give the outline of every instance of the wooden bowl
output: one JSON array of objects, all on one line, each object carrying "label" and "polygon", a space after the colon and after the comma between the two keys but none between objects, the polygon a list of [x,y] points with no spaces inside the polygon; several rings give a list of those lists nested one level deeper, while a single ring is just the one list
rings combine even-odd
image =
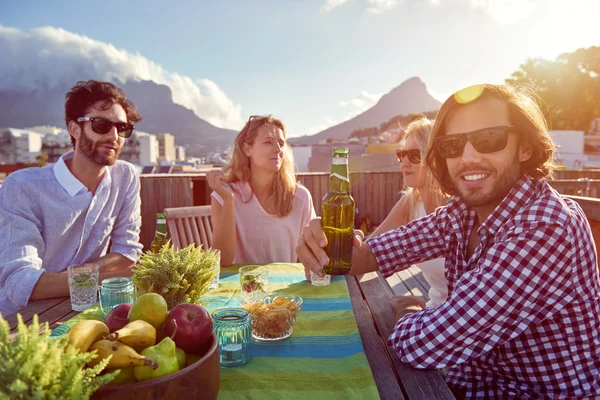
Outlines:
[{"label": "wooden bowl", "polygon": [[97,400],[101,399],[130,400],[169,399],[183,399],[188,398],[206,400],[216,400],[219,391],[220,377],[220,362],[218,340],[213,332],[209,349],[205,355],[194,363],[175,373],[164,376],[160,378],[148,381],[116,385],[106,385],[102,387],[93,394],[92,399]]}]

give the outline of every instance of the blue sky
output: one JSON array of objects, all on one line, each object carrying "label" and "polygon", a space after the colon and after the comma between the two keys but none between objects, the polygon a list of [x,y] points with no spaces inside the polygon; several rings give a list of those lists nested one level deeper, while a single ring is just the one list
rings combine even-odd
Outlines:
[{"label": "blue sky", "polygon": [[[353,116],[374,104],[379,97],[412,76],[420,76],[435,97],[442,101],[456,89],[478,82],[502,82],[529,57],[555,58],[560,53],[600,44],[600,0],[365,0],[257,1],[128,0],[95,2],[87,1],[50,1],[2,0],[0,7],[0,48],[0,87],[11,86],[16,65],[42,75],[38,59],[44,51],[56,52],[56,57],[63,57],[65,47],[102,48],[104,57],[124,58],[116,76],[153,77],[155,72],[148,72],[148,62],[178,94],[178,101],[216,125],[237,129],[249,115],[272,113],[284,120],[292,136],[314,133]],[[70,76],[67,66],[61,69],[54,63],[43,73]],[[92,65],[98,52],[72,52],[84,54]],[[101,72],[114,67],[114,63],[104,60]],[[62,28],[49,31],[38,31],[42,27]],[[19,52],[13,51],[17,46],[28,47]]]}]

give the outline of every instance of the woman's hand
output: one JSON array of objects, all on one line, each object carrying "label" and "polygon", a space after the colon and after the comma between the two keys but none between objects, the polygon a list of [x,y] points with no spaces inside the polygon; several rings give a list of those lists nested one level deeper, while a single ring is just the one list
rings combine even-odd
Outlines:
[{"label": "woman's hand", "polygon": [[206,177],[209,187],[217,193],[224,201],[228,199],[233,199],[234,193],[230,186],[223,180],[223,175],[220,170],[212,170],[207,173]]}]

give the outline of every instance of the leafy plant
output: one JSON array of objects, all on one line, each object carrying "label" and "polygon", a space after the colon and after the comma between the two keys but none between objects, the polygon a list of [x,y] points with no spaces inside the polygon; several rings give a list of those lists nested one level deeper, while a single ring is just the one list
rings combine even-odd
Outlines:
[{"label": "leafy plant", "polygon": [[170,309],[178,304],[186,302],[198,304],[202,295],[206,292],[210,284],[220,269],[214,267],[219,263],[220,259],[218,250],[209,249],[205,250],[192,244],[182,250],[176,250],[171,243],[166,243],[158,253],[147,252],[141,256],[135,269],[132,280],[139,292],[144,293],[151,292],[161,294],[165,299]]},{"label": "leafy plant", "polygon": [[101,386],[106,384],[112,380],[118,371],[99,376],[109,361],[104,360],[93,368],[86,368],[86,364],[94,357],[95,352],[79,352],[75,347],[68,345],[66,335],[56,338],[50,338],[51,333],[48,323],[45,323],[43,333],[41,333],[37,315],[33,316],[33,321],[28,328],[19,313],[17,333],[13,340],[9,336],[10,332],[9,323],[0,316],[0,399],[88,399]]}]

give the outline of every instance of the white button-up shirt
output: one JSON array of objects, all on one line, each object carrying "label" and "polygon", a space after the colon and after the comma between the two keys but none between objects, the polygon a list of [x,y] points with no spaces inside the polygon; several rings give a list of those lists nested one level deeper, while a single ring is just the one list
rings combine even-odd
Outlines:
[{"label": "white button-up shirt", "polygon": [[113,166],[108,167],[95,193],[91,193],[68,169],[64,161],[73,157],[73,151],[61,156],[56,164],[38,168],[29,168],[17,171],[7,177],[0,188],[0,313],[6,316],[15,312],[28,303],[33,288],[44,271],[55,272],[65,271],[69,265],[78,264],[97,259],[107,253],[109,242],[113,241],[110,251],[119,253],[135,262],[141,254],[142,245],[138,242],[141,223],[140,204],[140,182],[135,168],[127,162],[119,161]]}]

